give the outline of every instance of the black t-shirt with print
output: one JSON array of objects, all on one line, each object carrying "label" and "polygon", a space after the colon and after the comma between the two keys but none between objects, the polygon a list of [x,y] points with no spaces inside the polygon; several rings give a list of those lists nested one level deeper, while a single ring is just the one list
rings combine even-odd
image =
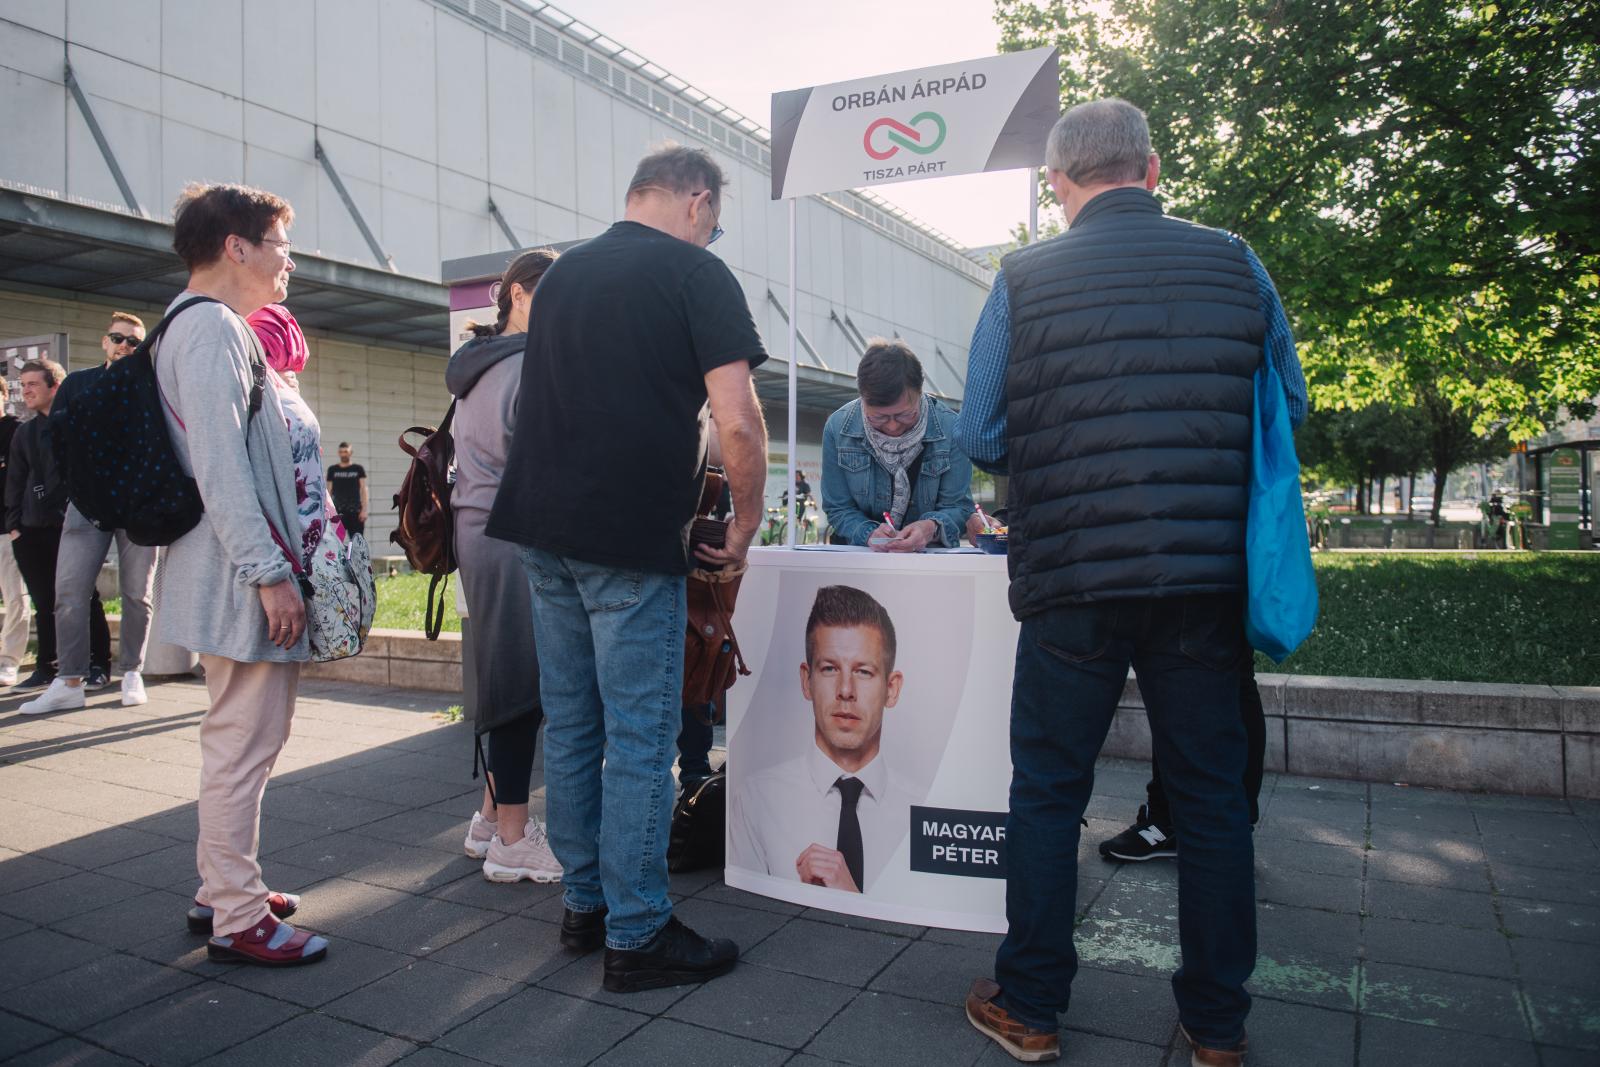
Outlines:
[{"label": "black t-shirt with print", "polygon": [[336,511],[340,513],[356,513],[361,510],[360,489],[360,480],[368,476],[361,465],[353,463],[347,467],[335,464],[329,467],[327,473],[328,486],[333,499]]},{"label": "black t-shirt with print", "polygon": [[706,372],[742,360],[753,368],[768,358],[741,287],[726,263],[708,251],[642,224],[625,221],[560,256],[539,282],[531,310],[516,426],[501,487],[487,529],[491,536],[593,563],[672,575],[690,570],[689,534],[706,464]]}]

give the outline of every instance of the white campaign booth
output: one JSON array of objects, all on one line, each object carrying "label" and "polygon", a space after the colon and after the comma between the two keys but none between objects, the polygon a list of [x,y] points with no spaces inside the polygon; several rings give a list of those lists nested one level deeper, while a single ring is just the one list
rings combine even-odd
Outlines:
[{"label": "white campaign booth", "polygon": [[[898,922],[992,932],[1004,932],[1004,830],[1009,782],[1009,708],[1017,626],[1007,606],[1005,558],[979,554],[886,554],[808,549],[753,548],[738,600],[737,626],[741,651],[752,673],[730,690],[727,719],[730,832],[724,880],[732,887],[807,906]],[[895,667],[904,676],[897,703],[884,711],[880,756],[911,797],[910,812],[897,812],[898,825],[865,829],[868,841],[888,840],[888,855],[865,855],[866,885],[860,895],[799,882],[791,857],[773,858],[770,874],[746,847],[734,824],[743,788],[756,776],[814,747],[812,707],[799,688],[799,665],[805,658],[805,625],[818,588],[842,584],[865,591],[887,609],[899,643]],[[796,794],[795,804],[816,803],[816,795]]]},{"label": "white campaign booth", "polygon": [[[728,822],[725,879],[729,886],[810,907],[891,921],[990,932],[1005,931],[1005,827],[1010,779],[1009,715],[1017,626],[1009,611],[1005,557],[959,551],[905,555],[795,544],[791,493],[788,547],[753,549],[739,597],[736,621],[742,655],[752,673],[730,690],[728,702]],[[790,308],[798,308],[796,197],[846,188],[989,170],[1027,168],[1031,223],[1046,139],[1059,111],[1059,54],[1048,48],[774,94],[772,199],[790,199]],[[801,881],[800,857],[809,842],[831,849],[837,841],[826,816],[828,781],[839,768],[817,764],[816,715],[801,686],[806,624],[820,588],[849,585],[885,608],[895,632],[899,695],[883,712],[876,773],[888,801],[858,807],[863,885],[858,893]],[[796,429],[797,313],[789,315],[789,450],[792,484]]]}]

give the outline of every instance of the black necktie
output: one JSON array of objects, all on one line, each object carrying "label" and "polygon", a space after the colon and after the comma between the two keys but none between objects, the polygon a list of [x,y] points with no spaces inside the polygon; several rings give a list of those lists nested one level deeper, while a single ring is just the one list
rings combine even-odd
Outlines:
[{"label": "black necktie", "polygon": [[841,805],[836,848],[843,856],[851,876],[858,890],[864,890],[863,877],[863,850],[862,835],[857,812],[857,805],[865,784],[859,778],[842,776],[834,782],[841,795]]}]

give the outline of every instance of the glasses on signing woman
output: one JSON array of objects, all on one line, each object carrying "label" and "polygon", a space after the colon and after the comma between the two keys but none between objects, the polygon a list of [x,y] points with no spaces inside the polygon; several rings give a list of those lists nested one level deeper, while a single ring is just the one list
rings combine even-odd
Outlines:
[{"label": "glasses on signing woman", "polygon": [[876,428],[883,428],[892,424],[901,426],[910,427],[915,425],[920,415],[920,407],[909,411],[866,416],[866,421]]}]

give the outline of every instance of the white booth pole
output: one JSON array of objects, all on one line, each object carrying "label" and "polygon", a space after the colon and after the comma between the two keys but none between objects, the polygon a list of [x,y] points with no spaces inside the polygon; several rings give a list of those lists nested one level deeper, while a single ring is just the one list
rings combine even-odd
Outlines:
[{"label": "white booth pole", "polygon": [[1029,240],[1037,234],[1037,176],[1047,137],[1059,113],[1059,50],[1039,49],[776,93],[772,96],[772,200],[789,200],[789,262],[788,471],[785,545],[797,547],[795,473],[797,469],[798,257],[797,198],[868,186],[959,174],[1027,168],[1030,184]]},{"label": "white booth pole", "polygon": [[1038,169],[1031,169],[1027,172],[1029,187],[1029,199],[1028,232],[1029,244],[1035,243],[1038,238],[1039,201],[1038,180]]},{"label": "white booth pole", "polygon": [[789,329],[788,404],[787,422],[788,442],[786,528],[786,545],[792,549],[797,543],[796,529],[797,409],[798,320],[797,287],[797,199],[791,198],[789,202],[789,306],[788,325]]}]

